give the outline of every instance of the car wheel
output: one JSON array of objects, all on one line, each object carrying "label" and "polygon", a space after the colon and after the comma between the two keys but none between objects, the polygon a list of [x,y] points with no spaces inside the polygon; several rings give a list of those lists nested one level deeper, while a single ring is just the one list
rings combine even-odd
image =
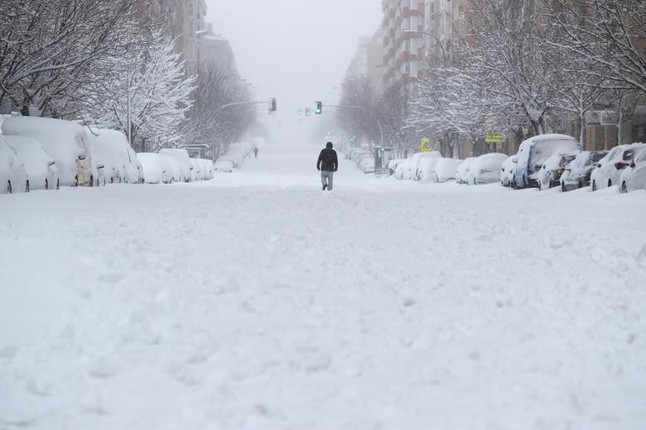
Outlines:
[{"label": "car wheel", "polygon": [[596,191],[597,189],[596,180],[593,180],[592,183],[592,191]]},{"label": "car wheel", "polygon": [[561,190],[562,192],[566,192],[566,188],[564,183],[562,181],[561,184]]},{"label": "car wheel", "polygon": [[78,175],[76,175],[75,178],[75,186],[77,186],[78,188],[79,184]]},{"label": "car wheel", "polygon": [[611,187],[612,185],[612,181],[610,178],[608,181],[608,187]]},{"label": "car wheel", "polygon": [[94,187],[95,183],[94,185],[94,178],[92,174],[90,177],[90,187]]},{"label": "car wheel", "polygon": [[620,191],[623,193],[627,193],[628,191],[626,181],[622,181],[624,182],[622,183]]},{"label": "car wheel", "polygon": [[56,190],[59,190],[60,188],[60,180],[57,179],[56,186]]},{"label": "car wheel", "polygon": [[30,192],[30,185],[28,179],[25,184],[25,192]]},{"label": "car wheel", "polygon": [[583,188],[583,183],[580,181],[579,181],[578,186],[579,190],[581,188]]},{"label": "car wheel", "polygon": [[7,185],[7,190],[6,190],[8,194],[12,194],[12,185],[10,180],[8,180]]},{"label": "car wheel", "polygon": [[45,189],[48,190],[49,188],[48,180],[46,178],[45,183]]}]

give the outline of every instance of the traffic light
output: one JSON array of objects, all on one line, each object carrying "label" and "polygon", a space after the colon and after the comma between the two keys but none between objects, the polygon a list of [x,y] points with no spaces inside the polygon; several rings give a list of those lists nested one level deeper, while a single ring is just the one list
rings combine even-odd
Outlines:
[{"label": "traffic light", "polygon": [[269,100],[269,111],[271,112],[275,112],[277,109],[277,104],[276,99],[275,97],[271,97]]},{"label": "traffic light", "polygon": [[322,108],[323,106],[322,101],[316,101],[316,105],[315,112],[317,114],[322,114]]}]

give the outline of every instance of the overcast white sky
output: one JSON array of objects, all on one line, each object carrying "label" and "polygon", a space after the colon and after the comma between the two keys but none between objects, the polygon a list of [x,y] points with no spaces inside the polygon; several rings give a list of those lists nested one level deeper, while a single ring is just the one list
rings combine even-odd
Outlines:
[{"label": "overcast white sky", "polygon": [[206,0],[208,10],[207,21],[213,23],[215,32],[230,40],[235,54],[241,76],[253,85],[256,96],[261,99],[276,95],[280,110],[313,107],[316,99],[329,103],[335,101],[335,87],[340,86],[346,70],[355,52],[360,37],[372,35],[381,22],[381,0]]}]

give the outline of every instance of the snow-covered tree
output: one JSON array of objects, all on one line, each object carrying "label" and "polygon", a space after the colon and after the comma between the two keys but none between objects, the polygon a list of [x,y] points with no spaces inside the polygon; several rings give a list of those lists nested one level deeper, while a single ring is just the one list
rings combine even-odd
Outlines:
[{"label": "snow-covered tree", "polygon": [[182,125],[192,104],[192,93],[194,89],[194,79],[185,76],[179,54],[175,53],[172,42],[157,29],[148,39],[145,45],[138,45],[143,49],[131,50],[123,58],[116,60],[118,68],[112,63],[111,69],[119,69],[111,80],[100,85],[91,85],[92,91],[87,91],[81,109],[83,118],[90,120],[103,127],[121,130],[127,135],[129,122],[132,141],[137,143],[142,151],[156,150],[162,147],[174,147],[187,142]]},{"label": "snow-covered tree", "polygon": [[232,70],[220,67],[215,63],[206,63],[201,66],[198,72],[195,90],[193,94],[194,102],[192,109],[188,113],[188,120],[183,127],[190,140],[209,144],[217,148],[220,152],[226,149],[228,145],[241,139],[256,123],[256,114],[257,110],[252,100],[252,96],[245,82]]},{"label": "snow-covered tree", "polygon": [[48,116],[60,116],[65,115],[58,109],[66,107],[69,101],[74,99],[79,86],[92,79],[99,60],[108,56],[117,56],[126,50],[131,40],[130,33],[136,29],[136,0],[112,0],[108,2],[97,0],[60,0],[54,1],[22,0],[18,1],[4,1],[0,3],[0,106],[18,108],[26,115],[30,113],[29,108],[34,106]]},{"label": "snow-covered tree", "polygon": [[597,66],[593,71],[601,81],[609,80],[613,82],[613,87],[627,88],[646,93],[646,1],[640,0],[543,0],[551,9],[550,17],[551,21],[558,24],[566,37],[562,40],[551,43],[565,49],[572,55],[593,63]]},{"label": "snow-covered tree", "polygon": [[376,142],[380,142],[381,138],[381,134],[380,127],[375,116],[376,96],[375,92],[369,80],[365,77],[348,77],[344,79],[342,86],[343,90],[340,102],[341,107],[338,109],[337,118],[342,128],[350,134],[355,136],[357,142],[366,139]]}]

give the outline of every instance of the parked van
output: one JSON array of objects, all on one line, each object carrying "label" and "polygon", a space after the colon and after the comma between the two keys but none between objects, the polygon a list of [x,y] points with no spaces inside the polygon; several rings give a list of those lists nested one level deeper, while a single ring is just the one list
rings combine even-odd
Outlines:
[{"label": "parked van", "polygon": [[572,152],[581,150],[581,146],[577,140],[570,136],[558,134],[545,134],[532,137],[522,142],[517,153],[512,160],[515,165],[515,171],[512,186],[515,188],[538,187],[537,176],[544,162],[550,157],[555,154]]},{"label": "parked van", "polygon": [[60,186],[94,186],[94,179],[91,156],[89,149],[87,132],[84,127],[73,122],[58,119],[34,117],[12,117],[2,123],[2,133],[6,135],[12,135],[28,137],[37,140],[45,150],[55,161],[58,170]]}]

